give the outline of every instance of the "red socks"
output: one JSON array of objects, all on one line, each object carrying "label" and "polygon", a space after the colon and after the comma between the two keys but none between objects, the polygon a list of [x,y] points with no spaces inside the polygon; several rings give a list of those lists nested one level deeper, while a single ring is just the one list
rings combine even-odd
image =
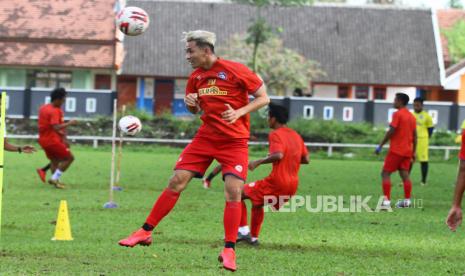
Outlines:
[{"label": "red socks", "polygon": [[388,200],[392,199],[391,198],[391,184],[390,180],[383,180],[382,182],[382,186],[384,195],[387,199]]},{"label": "red socks", "polygon": [[262,224],[264,220],[264,208],[262,207],[252,207],[251,229],[251,237],[258,238],[258,237]]},{"label": "red socks", "polygon": [[410,199],[411,195],[412,188],[412,184],[409,178],[408,180],[407,180],[403,182],[405,199]]},{"label": "red socks", "polygon": [[171,190],[166,188],[158,198],[153,207],[149,215],[146,220],[146,223],[154,227],[156,227],[159,222],[172,210],[176,203],[180,195],[180,193]]},{"label": "red socks", "polygon": [[[391,184],[390,180],[383,180],[382,182],[383,192],[385,197],[389,200],[390,200],[391,196]],[[405,199],[409,199],[411,198],[412,184],[411,180],[409,179],[403,182]]]},{"label": "red socks", "polygon": [[241,220],[242,205],[241,202],[226,202],[225,204],[223,224],[224,224],[225,238],[225,242],[236,243],[239,225]]},{"label": "red socks", "polygon": [[241,214],[240,227],[247,226],[248,224],[247,207],[244,201],[241,201],[241,205],[242,209]]}]

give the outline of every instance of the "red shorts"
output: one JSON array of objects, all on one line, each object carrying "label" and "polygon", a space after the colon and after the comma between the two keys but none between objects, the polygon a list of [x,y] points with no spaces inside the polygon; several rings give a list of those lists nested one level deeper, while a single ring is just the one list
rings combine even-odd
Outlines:
[{"label": "red shorts", "polygon": [[223,178],[228,174],[233,175],[245,181],[247,177],[248,167],[248,139],[215,139],[202,136],[203,137],[195,137],[189,145],[182,152],[175,166],[174,170],[188,170],[196,173],[196,177],[202,177],[214,159],[215,159],[221,164]]},{"label": "red shorts", "polygon": [[398,170],[410,170],[411,159],[413,159],[411,157],[401,156],[391,152],[388,152],[384,162],[383,170],[388,172],[390,173],[394,172]]},{"label": "red shorts", "polygon": [[265,179],[254,182],[250,183],[244,185],[243,191],[244,195],[250,199],[253,205],[258,206],[269,205],[271,204],[278,211],[295,193],[297,189],[297,185],[291,185],[287,191],[280,189],[279,191],[274,184]]},{"label": "red shorts", "polygon": [[51,160],[62,160],[71,158],[72,156],[70,149],[63,143],[58,143],[44,147],[43,145],[42,147],[44,150],[48,159]]}]

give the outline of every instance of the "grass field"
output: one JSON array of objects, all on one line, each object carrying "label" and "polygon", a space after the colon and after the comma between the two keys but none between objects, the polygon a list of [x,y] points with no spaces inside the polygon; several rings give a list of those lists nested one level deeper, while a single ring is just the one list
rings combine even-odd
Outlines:
[{"label": "grass field", "polygon": [[[6,159],[0,263],[0,275],[40,275],[44,274],[63,275],[157,275],[161,273],[181,275],[194,274],[198,275],[229,274],[221,269],[216,259],[222,247],[223,188],[219,178],[215,179],[214,188],[204,191],[199,180],[193,181],[181,197],[173,211],[156,229],[153,246],[148,247],[122,248],[117,245],[117,241],[140,227],[156,198],[167,183],[173,165],[179,153],[179,149],[162,149],[146,151],[126,148],[122,165],[122,184],[124,191],[114,193],[120,208],[106,211],[101,207],[108,199],[108,192],[110,153],[102,149],[95,151],[89,147],[79,147],[75,150],[76,162],[62,180],[69,184],[68,190],[56,190],[38,181],[34,169],[46,163],[43,151],[31,156],[8,153]],[[302,207],[294,213],[267,213],[261,236],[261,245],[256,249],[240,243],[237,248],[239,270],[235,273],[247,275],[457,275],[465,273],[465,231],[450,233],[443,222],[450,206],[457,164],[453,162],[441,163],[430,163],[430,180],[428,186],[421,187],[414,181],[413,193],[415,198],[423,200],[423,209],[395,210],[391,213],[309,213]],[[314,159],[310,165],[302,168],[299,195],[372,195],[376,198],[381,191],[379,172],[382,165],[381,161],[358,161]],[[66,199],[68,203],[74,242],[51,242],[60,199]],[[249,175],[249,180],[256,180],[268,174],[271,166],[263,166]],[[397,175],[394,179],[393,199],[401,198],[403,193]],[[418,166],[413,173],[413,180],[418,180]]]}]

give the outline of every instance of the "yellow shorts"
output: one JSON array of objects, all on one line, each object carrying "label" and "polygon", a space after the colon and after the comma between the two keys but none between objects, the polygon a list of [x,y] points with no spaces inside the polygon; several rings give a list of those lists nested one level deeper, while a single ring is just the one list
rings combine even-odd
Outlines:
[{"label": "yellow shorts", "polygon": [[416,157],[417,161],[422,162],[428,162],[429,158],[428,154],[429,146],[429,138],[418,138],[417,141],[416,153]]}]

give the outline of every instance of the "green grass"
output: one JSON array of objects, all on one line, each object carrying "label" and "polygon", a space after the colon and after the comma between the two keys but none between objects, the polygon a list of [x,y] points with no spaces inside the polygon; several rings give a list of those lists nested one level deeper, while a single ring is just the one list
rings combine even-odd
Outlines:
[{"label": "green grass", "polygon": [[[110,155],[106,148],[95,150],[89,147],[76,147],[76,161],[63,179],[71,187],[66,190],[56,190],[39,182],[34,170],[46,161],[42,151],[30,156],[8,153],[6,157],[0,260],[0,275],[157,275],[161,273],[180,275],[194,274],[199,275],[230,274],[219,267],[216,258],[222,247],[223,186],[219,178],[215,179],[212,189],[204,191],[199,180],[194,180],[183,194],[175,208],[156,230],[152,247],[120,248],[116,242],[139,227],[150,210],[154,201],[165,186],[180,149],[151,149],[147,152],[131,147],[125,150],[122,165],[122,180],[123,192],[115,192],[115,199],[120,208],[106,211],[101,207],[108,199]],[[465,271],[464,230],[451,234],[443,224],[451,201],[457,164],[452,161],[447,163],[435,162],[430,165],[430,180],[427,187],[418,186],[418,166],[413,170],[414,198],[423,199],[424,209],[395,210],[391,213],[310,213],[301,207],[294,213],[266,213],[259,249],[242,244],[237,245],[239,275],[462,275]],[[381,159],[367,161],[314,159],[310,165],[302,168],[298,195],[370,195],[377,197],[381,191],[379,174],[382,164]],[[67,199],[74,241],[66,242],[51,242],[60,199]],[[249,175],[249,180],[259,179],[268,174],[271,167],[265,165]],[[402,198],[402,188],[398,186],[399,178],[394,176],[393,199]]]}]

